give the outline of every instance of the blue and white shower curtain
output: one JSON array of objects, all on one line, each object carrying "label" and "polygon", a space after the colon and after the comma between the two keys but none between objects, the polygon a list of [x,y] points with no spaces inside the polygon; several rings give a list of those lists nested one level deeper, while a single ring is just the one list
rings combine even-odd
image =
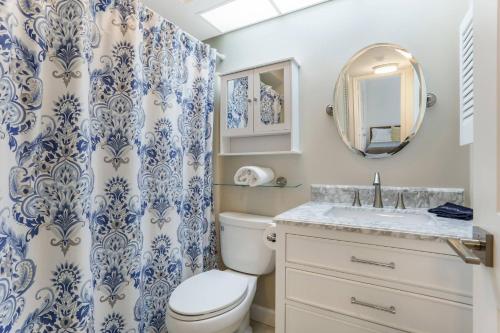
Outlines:
[{"label": "blue and white shower curtain", "polygon": [[165,316],[169,296],[175,287],[186,278],[216,266],[215,230],[212,217],[212,130],[214,99],[215,53],[210,47],[194,39],[135,0],[0,0],[0,332],[98,332],[109,333],[132,332],[168,332]]}]

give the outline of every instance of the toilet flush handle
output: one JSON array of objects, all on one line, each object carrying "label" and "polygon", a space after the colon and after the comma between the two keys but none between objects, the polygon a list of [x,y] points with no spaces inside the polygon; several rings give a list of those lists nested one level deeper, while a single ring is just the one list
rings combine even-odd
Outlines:
[{"label": "toilet flush handle", "polygon": [[267,240],[274,243],[275,241],[276,243],[276,233],[272,233],[267,235]]}]

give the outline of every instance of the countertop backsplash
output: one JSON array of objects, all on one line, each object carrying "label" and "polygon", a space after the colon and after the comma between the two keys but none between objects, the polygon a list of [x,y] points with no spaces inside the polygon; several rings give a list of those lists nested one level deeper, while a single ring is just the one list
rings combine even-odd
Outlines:
[{"label": "countertop backsplash", "polygon": [[[384,207],[390,208],[396,206],[397,196],[399,192],[403,193],[406,208],[433,208],[448,202],[464,205],[464,189],[454,188],[401,187],[382,186],[382,196]],[[326,202],[342,204],[352,204],[355,191],[359,189],[361,205],[373,205],[374,191],[374,186],[338,185],[321,185],[313,184],[311,187],[311,200],[317,202]]]}]

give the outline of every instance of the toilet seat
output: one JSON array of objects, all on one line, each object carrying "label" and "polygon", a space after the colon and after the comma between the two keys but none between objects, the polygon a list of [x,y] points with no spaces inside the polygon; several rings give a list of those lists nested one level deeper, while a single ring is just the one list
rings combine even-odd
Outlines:
[{"label": "toilet seat", "polygon": [[184,321],[196,321],[210,318],[218,316],[235,308],[244,300],[247,295],[248,289],[248,278],[242,274],[238,274],[228,271],[211,270],[197,275],[183,282],[175,289],[170,298],[169,303],[169,314],[174,318]]}]

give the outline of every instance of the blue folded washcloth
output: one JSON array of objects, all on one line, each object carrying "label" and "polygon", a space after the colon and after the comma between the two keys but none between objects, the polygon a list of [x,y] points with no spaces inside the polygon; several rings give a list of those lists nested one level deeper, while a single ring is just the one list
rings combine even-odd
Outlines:
[{"label": "blue folded washcloth", "polygon": [[427,210],[431,213],[433,213],[440,217],[457,219],[466,220],[473,220],[473,209],[459,205],[448,202],[446,204]]}]

